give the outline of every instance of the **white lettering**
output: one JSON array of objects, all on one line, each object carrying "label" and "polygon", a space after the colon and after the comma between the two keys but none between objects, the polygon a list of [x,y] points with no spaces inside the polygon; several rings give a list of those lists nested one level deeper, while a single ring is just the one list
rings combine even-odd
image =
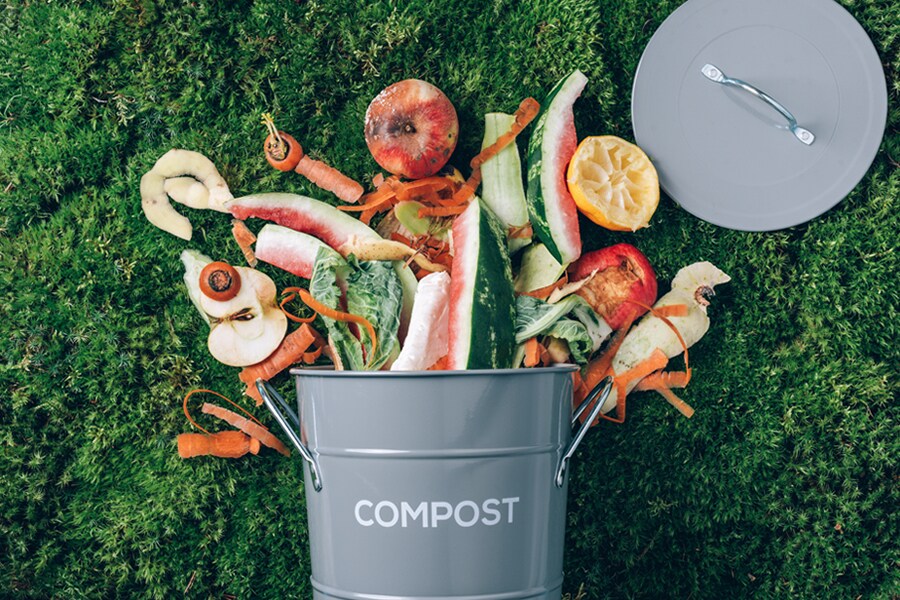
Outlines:
[{"label": "white lettering", "polygon": [[355,507],[355,514],[357,522],[362,525],[368,527],[374,525],[374,521],[371,519],[363,519],[361,515],[361,508],[365,506],[366,507],[371,508],[373,505],[373,503],[367,500],[360,500]]},{"label": "white lettering", "polygon": [[423,527],[428,528],[428,502],[422,501],[414,510],[408,502],[401,502],[401,509],[402,521],[401,526],[405,528],[408,524],[407,518],[409,517],[414,522],[421,514],[423,522]]},{"label": "white lettering", "polygon": [[501,503],[497,498],[492,498],[484,501],[482,507],[483,513],[491,515],[491,520],[486,517],[482,518],[482,523],[489,526],[495,525],[500,521],[501,515],[500,511],[495,508]]},{"label": "white lettering", "polygon": [[[431,506],[431,527],[436,528],[438,525],[439,521],[450,519],[453,514],[453,507],[450,503],[441,501],[434,501]],[[443,509],[444,513],[439,513],[439,509]]]},{"label": "white lettering", "polygon": [[511,498],[506,498],[502,499],[502,503],[507,504],[508,506],[508,523],[513,523],[513,505],[518,502],[519,502],[520,498],[518,497],[513,497]]},{"label": "white lettering", "polygon": [[[477,523],[480,515],[478,506],[475,502],[466,500],[459,503],[454,510],[454,516],[456,523],[462,527],[471,527]],[[470,520],[463,520],[460,515],[463,508],[468,507],[472,508],[473,515]]]},{"label": "white lettering", "polygon": [[404,528],[418,525],[420,520],[423,528],[437,528],[441,522],[453,520],[458,527],[468,528],[480,523],[486,526],[494,526],[503,521],[503,510],[500,505],[506,505],[506,523],[513,523],[515,519],[515,505],[520,502],[520,497],[508,497],[504,498],[489,498],[482,501],[480,505],[474,500],[464,500],[454,503],[443,501],[422,501],[416,504],[405,501],[397,503],[387,500],[380,501],[376,504],[367,499],[360,500],[355,504],[354,513],[356,521],[364,527],[370,527],[376,524],[385,528],[390,528],[399,524]]},{"label": "white lettering", "polygon": [[[392,527],[399,521],[399,512],[396,505],[388,501],[380,501],[375,508],[375,518],[379,525],[383,527]],[[392,513],[392,516],[390,520],[385,520],[382,515],[382,508],[389,508]]]}]

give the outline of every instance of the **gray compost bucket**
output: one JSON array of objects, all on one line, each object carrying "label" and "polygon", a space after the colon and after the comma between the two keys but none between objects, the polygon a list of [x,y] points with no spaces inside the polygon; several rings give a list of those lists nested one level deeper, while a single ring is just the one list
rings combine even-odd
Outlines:
[{"label": "gray compost bucket", "polygon": [[[560,599],[563,574],[563,551],[566,517],[567,463],[605,400],[595,402],[590,414],[574,435],[572,365],[538,369],[402,372],[342,372],[308,369],[294,370],[300,418],[269,384],[256,382],[266,404],[303,457],[314,599],[392,600],[406,598],[453,600]],[[593,391],[580,409],[611,389],[607,379]]]}]

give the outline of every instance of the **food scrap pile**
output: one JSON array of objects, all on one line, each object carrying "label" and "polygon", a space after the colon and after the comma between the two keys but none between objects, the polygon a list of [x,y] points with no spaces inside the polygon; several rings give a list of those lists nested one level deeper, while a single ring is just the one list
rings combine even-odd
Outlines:
[{"label": "food scrap pile", "polygon": [[[600,419],[624,422],[628,392],[654,389],[688,418],[694,411],[671,390],[685,387],[692,377],[687,352],[709,329],[707,309],[714,287],[730,278],[709,262],[696,262],[677,271],[668,293],[657,299],[657,280],[649,259],[627,242],[583,254],[579,212],[603,228],[631,232],[648,225],[660,199],[655,167],[638,147],[614,136],[590,136],[578,141],[572,110],[588,79],[577,70],[560,80],[541,103],[527,97],[513,114],[486,113],[482,150],[468,162],[469,177],[449,165],[460,129],[454,106],[440,88],[415,78],[392,84],[371,101],[365,116],[364,135],[373,159],[388,173],[375,176],[368,194],[362,185],[323,162],[310,159],[295,138],[277,129],[270,114],[262,117],[269,134],[262,147],[266,159],[276,170],[297,172],[342,201],[338,206],[301,195],[270,192],[234,197],[213,163],[200,153],[177,149],[165,153],[141,180],[142,205],[147,218],[158,227],[187,241],[192,237],[191,224],[168,201],[231,215],[232,232],[248,266],[229,265],[187,248],[183,253],[184,279],[191,300],[209,326],[208,346],[213,358],[238,368],[248,396],[262,403],[255,386],[297,364],[331,363],[338,370],[445,370],[530,368],[562,363],[575,363],[575,407],[605,378],[612,375],[615,386],[601,409]],[[260,443],[287,454],[287,449],[259,422],[209,403],[201,411],[223,419],[238,430],[178,436],[182,457],[210,454],[231,458],[260,451]],[[279,291],[271,278],[256,268],[261,261],[307,281]],[[671,358],[684,355],[684,370],[665,371]],[[530,127],[523,166],[518,142]],[[246,222],[251,219],[266,221],[255,235]],[[185,397],[183,410],[194,426],[187,402],[196,389]]]}]

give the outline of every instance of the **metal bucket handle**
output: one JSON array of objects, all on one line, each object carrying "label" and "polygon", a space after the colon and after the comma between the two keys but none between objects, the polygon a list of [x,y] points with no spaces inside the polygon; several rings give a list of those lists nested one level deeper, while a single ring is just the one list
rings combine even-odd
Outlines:
[{"label": "metal bucket handle", "polygon": [[[291,425],[301,430],[301,423],[299,417],[278,392],[267,382],[261,379],[257,379],[256,386],[266,406],[291,442],[295,446],[309,466],[314,488],[316,492],[322,491],[322,484],[319,466],[315,458],[302,441],[299,435]],[[287,420],[283,414],[289,415]]]},{"label": "metal bucket handle", "polygon": [[613,378],[608,376],[595,386],[575,411],[571,423],[573,427],[582,414],[590,404],[596,400],[593,408],[588,416],[582,423],[578,430],[574,435],[558,464],[555,481],[556,486],[560,489],[563,485],[568,463],[592,424],[598,417],[603,406],[610,395],[613,385]]}]

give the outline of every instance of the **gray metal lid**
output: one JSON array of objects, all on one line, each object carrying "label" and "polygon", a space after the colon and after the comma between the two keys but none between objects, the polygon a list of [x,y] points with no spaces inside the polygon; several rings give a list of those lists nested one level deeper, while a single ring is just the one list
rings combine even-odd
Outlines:
[{"label": "gray metal lid", "polygon": [[688,0],[664,21],[646,47],[634,78],[632,116],[635,138],[657,168],[662,189],[687,211],[716,225],[746,231],[770,231],[801,224],[827,211],[842,200],[864,176],[879,149],[887,118],[887,89],[882,65],[871,41],[852,15],[832,0]]}]

